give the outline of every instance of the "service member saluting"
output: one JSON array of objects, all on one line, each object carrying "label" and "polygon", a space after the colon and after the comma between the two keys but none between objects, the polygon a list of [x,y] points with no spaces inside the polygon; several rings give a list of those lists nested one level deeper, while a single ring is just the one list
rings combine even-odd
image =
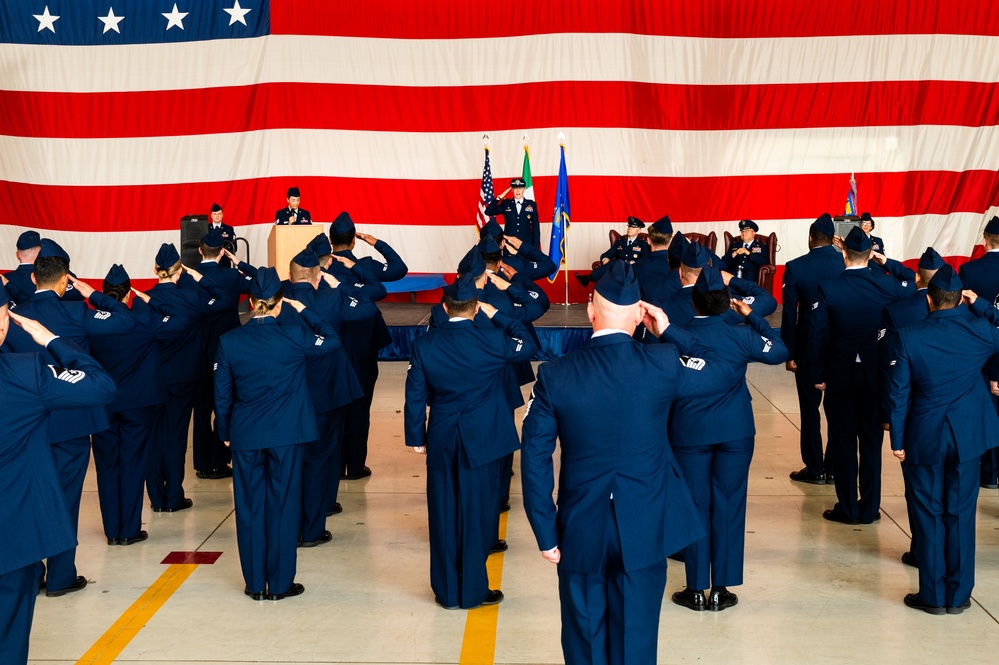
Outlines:
[{"label": "service member saluting", "polygon": [[[295,582],[297,548],[301,524],[303,444],[319,437],[306,382],[307,358],[331,353],[341,347],[334,327],[296,301],[283,298],[280,279],[273,268],[262,268],[257,271],[251,290],[250,303],[254,316],[245,326],[222,334],[215,365],[215,398],[220,438],[232,448],[234,497],[238,548],[245,585],[244,593],[255,600],[279,600],[304,593],[304,585]],[[295,308],[311,329],[278,325],[276,320],[284,305]]]}]

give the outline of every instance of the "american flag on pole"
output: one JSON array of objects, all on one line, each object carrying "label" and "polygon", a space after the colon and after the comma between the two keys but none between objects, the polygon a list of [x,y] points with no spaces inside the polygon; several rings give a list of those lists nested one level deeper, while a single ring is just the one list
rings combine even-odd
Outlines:
[{"label": "american flag on pole", "polygon": [[481,182],[480,193],[480,198],[478,206],[477,223],[477,227],[481,229],[488,221],[490,217],[485,214],[485,208],[494,199],[494,190],[493,181],[491,173],[489,149],[485,147],[485,158]]},{"label": "american flag on pole", "polygon": [[0,268],[14,268],[11,246],[21,229],[34,228],[60,242],[73,256],[74,271],[85,277],[102,276],[114,260],[145,276],[159,243],[179,240],[179,218],[223,204],[226,221],[253,243],[255,261],[262,261],[270,222],[293,185],[316,221],[329,221],[346,209],[361,228],[401,250],[413,272],[450,272],[467,249],[468,204],[481,186],[480,137],[486,131],[498,173],[520,173],[524,135],[531,136],[535,198],[554,201],[558,170],[558,131],[572,132],[575,199],[568,267],[583,270],[607,245],[607,231],[632,215],[655,219],[667,211],[680,230],[730,232],[746,217],[780,238],[779,264],[806,252],[808,223],[843,204],[842,182],[854,171],[865,182],[865,201],[895,258],[917,257],[928,244],[947,254],[967,254],[982,229],[984,211],[999,201],[999,7],[995,0],[844,0],[834,3],[787,0],[683,0],[636,3],[627,10],[602,0],[522,3],[516,21],[501,21],[481,3],[317,0],[0,0],[0,251]]}]

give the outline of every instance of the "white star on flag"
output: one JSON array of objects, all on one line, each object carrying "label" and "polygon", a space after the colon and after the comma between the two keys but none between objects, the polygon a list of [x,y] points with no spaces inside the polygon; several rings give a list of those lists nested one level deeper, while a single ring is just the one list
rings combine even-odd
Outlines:
[{"label": "white star on flag", "polygon": [[179,12],[176,2],[174,3],[172,13],[161,13],[168,21],[166,28],[166,31],[175,26],[184,31],[183,20],[188,14],[188,12]]},{"label": "white star on flag", "polygon": [[47,4],[42,15],[33,15],[33,17],[39,21],[39,26],[37,32],[40,32],[44,29],[48,29],[55,34],[54,22],[60,18],[60,16],[54,16],[50,14]]},{"label": "white star on flag", "polygon": [[104,23],[104,26],[102,34],[106,34],[108,31],[112,30],[121,35],[118,23],[119,24],[124,18],[124,16],[114,16],[113,7],[111,7],[107,16],[104,17],[100,16],[97,17],[100,21]]},{"label": "white star on flag", "polygon": [[247,25],[245,18],[246,14],[252,10],[249,8],[241,8],[238,0],[235,0],[234,8],[223,8],[223,10],[230,15],[229,27],[238,21],[245,26]]}]

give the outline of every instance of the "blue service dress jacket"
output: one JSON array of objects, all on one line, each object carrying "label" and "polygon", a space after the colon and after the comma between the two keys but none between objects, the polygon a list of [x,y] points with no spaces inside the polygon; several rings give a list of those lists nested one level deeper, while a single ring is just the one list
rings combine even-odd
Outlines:
[{"label": "blue service dress jacket", "polygon": [[980,297],[985,299],[989,303],[995,305],[999,291],[999,250],[992,250],[975,260],[966,262],[960,266],[958,274],[965,288],[973,291]]},{"label": "blue service dress jacket", "polygon": [[0,553],[0,576],[76,547],[76,536],[56,475],[45,427],[41,426],[50,412],[67,409],[99,410],[114,398],[116,391],[114,382],[98,363],[67,338],[59,337],[48,344],[45,355],[37,353],[0,353],[0,431],[4,432],[0,440],[0,529],[8,536]]},{"label": "blue service dress jacket", "polygon": [[943,464],[945,448],[941,441],[953,439],[961,462],[974,460],[999,442],[999,419],[993,407],[988,389],[979,372],[967,372],[968,367],[981,367],[991,355],[999,352],[999,314],[980,297],[970,308],[975,314],[993,319],[971,317],[957,308],[932,312],[925,320],[899,329],[890,352],[888,378],[890,438],[893,451],[905,449],[906,463],[920,465]]},{"label": "blue service dress jacket", "polygon": [[508,245],[504,247],[502,262],[516,272],[516,276],[533,282],[540,279],[549,277],[557,271],[558,267],[551,258],[544,254],[542,250],[527,242],[523,242],[518,250],[514,250]]},{"label": "blue service dress jacket", "polygon": [[733,274],[745,279],[756,281],[760,267],[769,263],[769,253],[767,244],[756,238],[746,249],[750,250],[748,255],[735,255],[736,251],[745,247],[745,243],[738,237],[729,246],[723,258],[726,269]]},{"label": "blue service dress jacket", "polygon": [[[762,287],[749,280],[732,277],[728,285],[731,297],[740,299],[749,304],[753,312],[762,317],[766,317],[774,312],[777,306],[776,299]],[[693,284],[675,290],[666,300],[662,306],[671,323],[675,323],[681,326],[685,326],[693,320],[696,314],[693,306],[692,295]],[[729,311],[720,316],[728,323],[732,325],[738,325],[743,323],[744,319],[734,311]]]},{"label": "blue service dress jacket", "polygon": [[878,333],[884,308],[915,293],[915,283],[907,280],[898,281],[894,275],[900,273],[901,264],[890,259],[884,266],[891,274],[865,267],[845,270],[837,277],[820,283],[817,288],[817,301],[812,304],[812,314],[809,324],[809,360],[807,370],[813,384],[827,383],[830,390],[848,386],[857,369],[861,371],[869,389],[876,392],[878,387]]},{"label": "blue service dress jacket", "polygon": [[158,351],[161,370],[160,378],[165,385],[196,382],[201,375],[201,370],[208,362],[206,354],[207,330],[200,323],[205,317],[222,312],[226,309],[226,303],[219,290],[212,285],[215,295],[192,279],[182,279],[177,283],[166,282],[155,285],[146,293],[150,298],[150,306],[157,314],[179,318],[177,324],[180,329],[177,334],[158,340]]},{"label": "blue service dress jacket", "polygon": [[344,250],[336,253],[360,264],[359,269],[365,272],[370,277],[382,282],[391,282],[400,280],[408,274],[408,267],[399,254],[384,241],[379,239],[373,246],[375,250],[382,255],[385,261],[379,261],[371,257],[356,258],[351,250]]},{"label": "blue service dress jacket", "polygon": [[540,247],[540,221],[536,202],[526,198],[522,200],[521,210],[518,215],[515,199],[506,199],[496,198],[486,206],[485,213],[488,216],[502,215],[504,219],[504,236],[513,236],[536,247]]},{"label": "blue service dress jacket", "polygon": [[670,268],[668,252],[660,250],[651,252],[642,260],[635,264],[633,268],[640,287],[642,300],[660,307],[671,294],[682,287],[679,271]]},{"label": "blue service dress jacket", "polygon": [[[39,321],[52,332],[70,340],[86,352],[90,352],[90,338],[127,333],[133,330],[135,325],[126,306],[112,298],[95,291],[88,300],[94,309],[81,302],[65,302],[54,291],[46,290],[33,294],[28,301],[18,306],[15,311],[19,314]],[[62,409],[51,415],[48,421],[49,443],[65,441],[92,434],[109,427],[105,409],[86,408],[69,410]],[[54,359],[19,328],[12,326],[6,341],[7,346],[14,352],[41,352],[48,362],[54,363]]]},{"label": "blue service dress jacket", "polygon": [[318,436],[315,414],[306,381],[306,367],[309,358],[334,353],[341,345],[334,326],[306,309],[301,313],[309,328],[280,325],[274,317],[256,317],[240,328],[230,331],[222,336],[215,362],[215,395],[217,424],[221,441],[230,441],[233,451],[259,450],[303,443],[315,440]]},{"label": "blue service dress jacket", "polygon": [[782,294],[783,307],[780,331],[781,337],[789,353],[789,359],[800,365],[808,361],[809,323],[814,304],[818,301],[818,283],[842,274],[845,266],[842,252],[830,244],[812,249],[806,254],[786,263],[783,279]]},{"label": "blue service dress jacket", "polygon": [[33,268],[33,264],[27,263],[21,263],[15,270],[4,273],[7,283],[6,289],[10,298],[9,305],[13,306],[27,301],[35,291],[35,285],[32,280]]},{"label": "blue service dress jacket", "polygon": [[300,208],[293,210],[289,207],[285,207],[275,212],[275,225],[305,225],[312,224],[311,213],[307,210]]},{"label": "blue service dress jacket", "polygon": [[[415,340],[406,382],[405,419],[405,441],[409,447],[425,446],[427,450],[427,466],[433,468],[445,468],[445,457],[464,459],[472,469],[518,450],[518,436],[507,400],[502,392],[502,374],[510,363],[531,358],[537,349],[522,323],[498,311],[491,318],[492,329],[479,328],[472,320],[446,321]],[[479,377],[473,384],[456,377]],[[429,422],[426,414],[428,404],[430,408]]]},{"label": "blue service dress jacket", "polygon": [[[658,563],[705,534],[695,506],[670,446],[667,424],[671,403],[684,396],[723,394],[734,380],[730,369],[715,352],[681,329],[670,335],[684,346],[682,350],[673,344],[643,345],[621,332],[592,338],[583,348],[541,366],[524,422],[521,467],[525,507],[540,550],[561,548],[560,570],[573,573],[602,572],[604,534],[612,510],[616,514],[625,570],[638,570]],[[554,491],[553,458],[557,438],[562,446],[557,507],[552,497]],[[635,386],[642,386],[642,406],[635,407]]]},{"label": "blue service dress jacket", "polygon": [[[670,444],[675,448],[687,446],[700,446],[752,437],[756,434],[752,405],[752,398],[745,381],[748,362],[759,362],[770,365],[783,364],[787,358],[787,349],[777,334],[761,316],[754,312],[745,318],[746,326],[734,326],[727,323],[722,316],[696,317],[682,328],[702,343],[719,352],[721,361],[729,365],[734,378],[730,386],[723,392],[715,392],[705,397],[681,398],[673,404],[669,421]],[[672,324],[663,335],[669,341],[677,327]]]},{"label": "blue service dress jacket", "polygon": [[629,263],[634,264],[648,256],[651,252],[651,248],[647,240],[641,237],[630,238],[627,236],[622,236],[606,251],[600,255],[600,259],[606,259],[609,261],[621,260]]}]

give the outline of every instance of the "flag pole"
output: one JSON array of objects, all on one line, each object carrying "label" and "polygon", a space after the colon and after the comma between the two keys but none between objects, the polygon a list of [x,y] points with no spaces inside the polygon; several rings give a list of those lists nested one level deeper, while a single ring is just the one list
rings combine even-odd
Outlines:
[{"label": "flag pole", "polygon": [[[564,267],[565,293],[565,299],[564,306],[567,311],[569,304],[569,281],[568,258],[568,228],[565,228],[562,235],[562,241],[564,246],[564,250],[562,256]],[[564,153],[564,143],[565,137],[564,132],[559,133],[560,148]]]}]

